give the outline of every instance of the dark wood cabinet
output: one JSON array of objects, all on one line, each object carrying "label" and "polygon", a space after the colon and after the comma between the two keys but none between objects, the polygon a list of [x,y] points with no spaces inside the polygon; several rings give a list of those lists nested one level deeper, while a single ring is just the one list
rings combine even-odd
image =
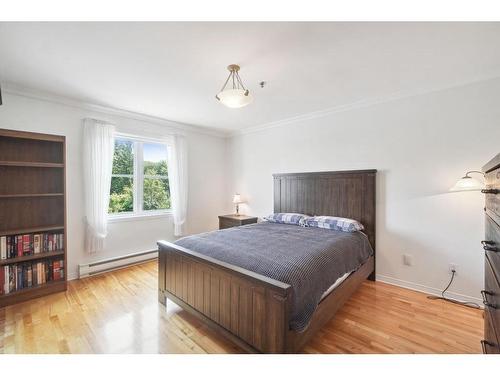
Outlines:
[{"label": "dark wood cabinet", "polygon": [[242,215],[222,215],[220,216],[219,217],[219,229],[224,229],[233,227],[238,226],[250,224],[257,223],[257,217],[254,217]]},{"label": "dark wood cabinet", "polygon": [[485,195],[485,237],[482,243],[485,256],[485,277],[484,288],[482,292],[484,307],[484,317],[485,321],[484,326],[484,340],[482,340],[482,347],[485,354],[500,354],[500,203],[500,153],[497,156],[483,167],[483,172],[485,173],[486,185],[482,191]]}]

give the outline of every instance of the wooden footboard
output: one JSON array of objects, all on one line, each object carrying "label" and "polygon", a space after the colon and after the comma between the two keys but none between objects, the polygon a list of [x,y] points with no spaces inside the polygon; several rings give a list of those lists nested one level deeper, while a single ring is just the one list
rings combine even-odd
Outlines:
[{"label": "wooden footboard", "polygon": [[202,319],[227,337],[249,351],[257,351],[269,353],[281,353],[289,351],[287,347],[288,318],[291,289],[289,285],[232,265],[202,255],[168,242],[159,241],[159,301],[165,305],[165,298],[169,298],[182,307]]}]

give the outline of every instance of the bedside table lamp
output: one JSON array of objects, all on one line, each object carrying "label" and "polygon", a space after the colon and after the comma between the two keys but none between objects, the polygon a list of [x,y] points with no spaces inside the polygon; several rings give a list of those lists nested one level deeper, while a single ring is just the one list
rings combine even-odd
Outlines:
[{"label": "bedside table lamp", "polygon": [[233,202],[236,206],[236,215],[239,215],[239,204],[244,203],[245,202],[241,199],[241,195],[236,193],[233,197]]},{"label": "bedside table lamp", "polygon": [[458,180],[454,186],[449,190],[453,192],[460,191],[481,191],[484,187],[484,183],[476,179],[468,176],[473,173],[481,174],[484,178],[484,173],[479,171],[468,171],[465,176]]}]

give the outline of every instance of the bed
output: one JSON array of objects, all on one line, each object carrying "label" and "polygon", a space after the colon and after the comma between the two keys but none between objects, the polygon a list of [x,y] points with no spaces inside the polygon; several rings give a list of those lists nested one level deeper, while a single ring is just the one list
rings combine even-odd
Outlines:
[{"label": "bed", "polygon": [[[311,215],[325,215],[347,217],[357,220],[364,225],[364,233],[336,233],[326,229],[297,227],[285,224],[256,224],[188,237],[174,243],[159,240],[159,301],[165,305],[167,298],[193,314],[249,352],[278,353],[297,353],[311,337],[331,318],[365,279],[375,280],[375,170],[281,174],[274,175],[274,212],[296,212]],[[307,257],[315,243],[329,244],[338,249],[331,264],[326,257],[323,267]],[[277,264],[276,270],[261,265],[263,260]],[[289,263],[285,259],[285,249],[289,249]],[[305,264],[313,267],[307,274]],[[284,276],[283,267],[291,270]],[[290,275],[301,274],[300,280]]]}]

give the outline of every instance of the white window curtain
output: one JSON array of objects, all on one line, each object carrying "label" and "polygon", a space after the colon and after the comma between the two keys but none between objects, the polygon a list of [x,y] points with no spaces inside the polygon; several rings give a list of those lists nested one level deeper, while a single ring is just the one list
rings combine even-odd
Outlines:
[{"label": "white window curtain", "polygon": [[85,201],[86,231],[85,240],[86,248],[89,253],[94,253],[103,250],[104,240],[107,235],[107,219],[110,194],[111,177],[114,148],[114,134],[115,130],[114,126],[94,119],[85,119],[83,123],[84,127],[83,143],[84,179]]},{"label": "white window curtain", "polygon": [[174,135],[172,145],[169,149],[169,178],[171,198],[172,209],[174,225],[174,236],[181,236],[185,234],[186,230],[187,209],[188,195],[188,175],[187,146],[185,137],[180,135]]}]

